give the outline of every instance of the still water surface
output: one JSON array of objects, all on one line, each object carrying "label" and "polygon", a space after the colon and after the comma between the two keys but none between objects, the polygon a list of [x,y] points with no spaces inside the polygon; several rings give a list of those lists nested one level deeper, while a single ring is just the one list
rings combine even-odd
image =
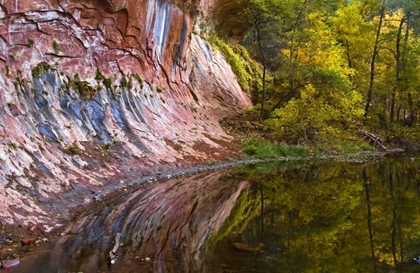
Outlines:
[{"label": "still water surface", "polygon": [[[145,185],[109,200],[97,202],[95,208],[68,227],[65,234],[48,249],[23,255],[20,266],[12,272],[221,272],[420,272],[420,265],[412,259],[420,254],[420,162],[407,158],[391,157],[368,163],[355,163],[330,161],[306,162],[279,162],[250,165],[207,173]],[[118,233],[122,233],[121,242],[118,252],[119,258],[113,266],[108,263],[107,256]]]}]

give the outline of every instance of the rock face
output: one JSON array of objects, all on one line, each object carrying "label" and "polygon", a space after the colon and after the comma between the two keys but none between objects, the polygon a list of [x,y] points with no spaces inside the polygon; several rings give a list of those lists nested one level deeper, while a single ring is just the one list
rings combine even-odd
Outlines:
[{"label": "rock face", "polygon": [[[141,175],[140,168],[152,170],[163,163],[174,167],[191,158],[204,162],[212,159],[231,139],[218,124],[219,119],[231,116],[251,105],[249,97],[242,92],[230,67],[218,52],[214,52],[206,41],[191,32],[196,16],[206,14],[206,4],[202,1],[171,3],[161,0],[75,0],[37,0],[31,1],[9,0],[0,2],[0,199],[0,217],[3,222],[37,223],[54,221],[53,217],[62,217],[65,210],[56,203],[66,204],[66,208],[89,202],[91,197],[81,194],[64,197],[63,193],[110,190],[109,186],[121,176]],[[210,154],[203,153],[202,145],[217,152]]]}]

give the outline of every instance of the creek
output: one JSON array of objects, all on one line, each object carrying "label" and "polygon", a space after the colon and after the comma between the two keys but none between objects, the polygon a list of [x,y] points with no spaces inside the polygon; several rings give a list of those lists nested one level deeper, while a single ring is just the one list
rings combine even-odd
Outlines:
[{"label": "creek", "polygon": [[[71,222],[63,234],[58,240],[35,251],[22,255],[20,264],[12,272],[221,272],[420,272],[420,266],[413,258],[420,255],[420,162],[416,158],[388,156],[372,162],[347,162],[336,160],[287,161],[251,164],[141,185],[97,202],[76,220]],[[115,264],[110,264],[107,258],[118,233],[122,233]]]}]

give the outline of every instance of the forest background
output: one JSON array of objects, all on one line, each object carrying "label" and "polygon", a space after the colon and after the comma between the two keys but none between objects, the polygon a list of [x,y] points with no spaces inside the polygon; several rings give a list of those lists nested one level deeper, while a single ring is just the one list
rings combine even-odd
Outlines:
[{"label": "forest background", "polygon": [[243,89],[250,92],[255,107],[246,110],[247,117],[265,137],[279,143],[335,148],[346,147],[351,150],[369,149],[375,143],[379,149],[386,145],[414,149],[420,139],[419,116],[420,98],[419,94],[420,54],[420,0],[321,0],[240,0],[236,2],[238,12],[227,14],[217,36],[209,34],[212,44],[222,52],[234,70]]}]

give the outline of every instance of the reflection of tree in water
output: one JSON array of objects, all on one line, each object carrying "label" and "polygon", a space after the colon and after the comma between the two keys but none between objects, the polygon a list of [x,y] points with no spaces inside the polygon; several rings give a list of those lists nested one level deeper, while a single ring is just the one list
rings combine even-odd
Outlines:
[{"label": "reflection of tree in water", "polygon": [[[248,171],[247,180],[254,184],[251,188],[243,192],[230,216],[225,222],[220,231],[212,236],[212,242],[215,246],[215,253],[224,253],[215,258],[214,264],[225,264],[238,272],[247,272],[251,268],[259,272],[287,272],[419,272],[420,266],[414,262],[413,258],[420,254],[420,216],[416,210],[420,201],[418,191],[419,183],[419,172],[414,162],[401,160],[385,159],[380,162],[368,165],[340,162],[309,164],[300,168],[279,169],[279,166],[255,165]],[[254,246],[260,243],[264,243],[264,252],[247,252],[238,250],[231,246],[236,242],[240,242],[245,245]]]},{"label": "reflection of tree in water", "polygon": [[[39,269],[43,272],[56,272],[57,268],[71,272],[96,272],[104,270],[114,272],[271,272],[420,272],[420,265],[412,259],[420,254],[420,214],[416,212],[420,204],[420,180],[419,163],[410,160],[386,158],[376,163],[367,164],[324,161],[315,163],[291,162],[278,162],[251,165],[238,169],[225,170],[154,183],[97,203],[97,207],[70,225],[67,230],[68,236],[63,236],[53,251],[40,253],[32,262],[22,260],[17,272],[27,272]],[[106,258],[108,252],[112,249],[115,236],[119,231],[123,234],[119,261],[109,269]]]},{"label": "reflection of tree in water", "polygon": [[420,265],[413,263],[413,257],[418,256],[420,252],[420,233],[418,229],[420,218],[420,214],[416,211],[420,204],[419,194],[416,190],[419,182],[419,171],[418,164],[409,160],[395,159],[391,159],[381,162],[377,168],[370,166],[367,170],[368,181],[371,185],[371,197],[373,221],[372,225],[375,245],[375,254],[380,270],[387,268],[395,268],[401,272],[420,272]]}]

